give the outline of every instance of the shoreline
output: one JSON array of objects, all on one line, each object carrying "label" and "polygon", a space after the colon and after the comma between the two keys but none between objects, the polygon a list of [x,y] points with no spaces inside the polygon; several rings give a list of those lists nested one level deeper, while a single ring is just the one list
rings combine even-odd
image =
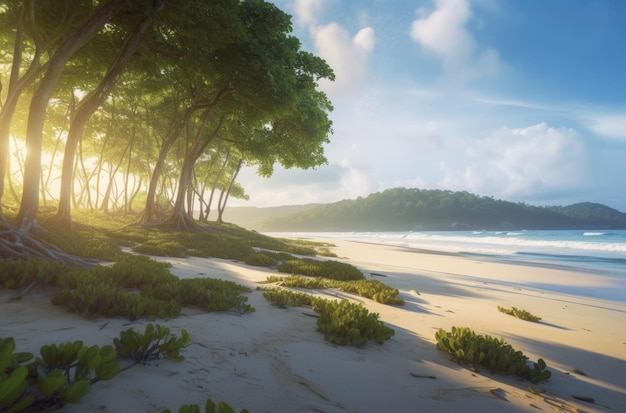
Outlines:
[{"label": "shoreline", "polygon": [[[571,263],[557,263],[519,258],[516,254],[510,255],[502,255],[485,253],[444,251],[419,247],[412,247],[399,242],[381,242],[352,239],[345,239],[321,236],[316,238],[313,233],[306,233],[306,236],[299,237],[295,232],[291,238],[325,242],[329,243],[340,242],[349,242],[374,245],[385,247],[397,248],[403,251],[420,254],[455,257],[470,260],[498,263],[505,265],[528,267],[561,271],[569,273],[577,273],[584,276],[590,274],[605,278],[608,286],[604,289],[598,288],[591,290],[581,289],[577,290],[567,289],[547,289],[552,292],[567,294],[582,295],[595,300],[610,300],[626,304],[626,272],[618,271],[607,268],[581,267]],[[536,286],[539,290],[546,287]],[[270,232],[266,235],[273,236]]]},{"label": "shoreline", "polygon": [[[237,411],[246,407],[250,412],[333,412],[422,411],[435,412],[468,411],[529,412],[546,411],[617,412],[626,404],[626,321],[626,303],[533,288],[533,283],[576,286],[583,289],[601,286],[607,281],[593,274],[505,263],[447,254],[435,254],[387,245],[319,238],[315,241],[331,242],[339,261],[350,263],[363,271],[367,279],[376,279],[400,290],[405,306],[388,306],[333,290],[319,291],[323,296],[354,299],[380,315],[380,320],[395,330],[395,335],[382,345],[371,343],[365,348],[335,346],[325,341],[316,328],[316,319],[307,315],[308,309],[272,307],[255,288],[269,275],[282,275],[273,270],[221,259],[154,257],[174,264],[170,271],[180,277],[206,276],[230,280],[254,288],[247,296],[256,313],[207,313],[197,308],[185,308],[177,319],[153,321],[168,327],[176,334],[183,328],[189,332],[194,343],[182,350],[183,363],[164,360],[126,370],[110,381],[96,383],[80,404],[64,406],[62,412],[159,412],[167,408],[175,411],[183,404],[202,404],[208,399],[227,402]],[[14,293],[0,290],[1,336],[14,336],[18,350],[36,353],[41,345],[81,339],[87,344],[109,345],[121,330],[133,327],[141,331],[150,320],[99,319],[90,321],[45,302],[46,293],[37,287],[18,302],[8,300]],[[482,371],[477,374],[458,364],[436,348],[434,334],[440,327],[450,331],[451,326],[468,327],[478,333],[500,337],[533,360],[544,358],[553,378],[534,387],[538,394],[529,392],[529,384],[514,377]],[[497,306],[522,308],[543,318],[539,323],[530,323],[498,312]]]}]

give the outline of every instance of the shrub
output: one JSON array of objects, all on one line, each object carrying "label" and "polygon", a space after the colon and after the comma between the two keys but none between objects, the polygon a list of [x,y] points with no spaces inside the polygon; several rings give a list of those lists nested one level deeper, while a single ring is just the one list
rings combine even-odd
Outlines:
[{"label": "shrub", "polygon": [[493,372],[500,372],[519,376],[534,383],[538,383],[551,377],[551,372],[546,369],[546,363],[541,359],[531,367],[527,363],[528,358],[520,351],[516,351],[501,338],[499,339],[486,335],[478,335],[468,328],[452,327],[451,333],[441,329],[435,334],[438,349],[448,353],[459,363],[467,365],[474,371],[478,371],[481,366],[488,368]]},{"label": "shrub", "polygon": [[299,307],[307,305],[312,305],[315,298],[309,294],[296,292],[280,288],[272,288],[264,291],[263,294],[264,298],[276,306],[284,308],[289,306],[294,307]]},{"label": "shrub", "polygon": [[40,348],[41,357],[28,365],[23,364],[33,358],[32,353],[14,353],[15,345],[13,338],[0,338],[0,412],[21,412],[33,404],[48,409],[56,406],[60,407],[65,403],[78,403],[87,392],[92,384],[100,380],[110,380],[121,370],[113,346],[95,346],[87,347],[80,341],[69,343],[45,345]]},{"label": "shrub", "polygon": [[257,266],[262,267],[271,267],[277,265],[278,261],[277,254],[264,251],[255,252],[245,257],[244,262],[249,265]]},{"label": "shrub", "polygon": [[248,298],[240,294],[252,291],[247,287],[242,286],[231,281],[207,278],[196,278],[192,279],[184,279],[180,280],[182,301],[183,305],[196,305],[208,311],[227,311],[233,309],[243,312],[252,312],[255,310],[247,303]]},{"label": "shrub", "polygon": [[130,358],[137,362],[145,363],[149,361],[157,359],[162,355],[167,359],[178,361],[184,360],[184,357],[180,355],[180,350],[190,344],[191,340],[187,331],[183,329],[180,338],[170,333],[169,328],[162,326],[158,324],[154,325],[151,323],[147,325],[143,334],[137,332],[131,328],[120,333],[120,337],[114,339],[114,344],[117,351],[121,357]]},{"label": "shrub", "polygon": [[332,280],[321,278],[312,278],[297,276],[280,277],[272,276],[267,276],[267,282],[278,282],[287,287],[305,288],[309,289],[332,288],[336,288],[348,293],[356,294],[363,297],[372,299],[380,303],[384,304],[403,305],[405,301],[398,297],[399,291],[377,280],[366,280],[346,281]]},{"label": "shrub", "polygon": [[525,310],[519,309],[515,307],[508,309],[498,306],[498,310],[503,313],[519,318],[526,321],[535,322],[539,322],[541,319],[541,317],[538,317],[530,313]]},{"label": "shrub", "polygon": [[282,263],[278,266],[278,271],[285,273],[298,274],[345,281],[352,280],[357,280],[364,279],[363,273],[352,265],[330,260],[326,261],[305,258],[303,259],[289,260]]},{"label": "shrub", "polygon": [[310,305],[320,316],[317,322],[318,330],[324,334],[324,338],[334,344],[343,345],[365,346],[371,339],[380,345],[394,335],[394,330],[384,325],[378,318],[378,314],[369,312],[363,305],[344,300],[338,301],[319,298],[309,294],[295,292],[280,288],[265,290],[263,294],[266,299],[274,304],[283,307],[288,306],[299,306]]},{"label": "shrub", "polygon": [[[224,311],[236,309],[242,312],[251,312],[255,310],[247,303],[248,298],[241,295],[251,289],[229,281],[206,278],[185,279],[181,280],[169,271],[170,264],[157,262],[145,256],[127,256],[112,266],[97,266],[87,270],[78,267],[75,271],[68,271],[60,276],[56,283],[64,289],[52,299],[53,304],[66,306],[71,310],[89,318],[97,316],[114,317],[120,316],[134,319],[139,317],[158,318],[167,318],[179,316],[182,306],[193,305],[201,307],[207,311]],[[127,290],[136,288],[140,293]]]},{"label": "shrub", "polygon": [[112,317],[125,317],[133,320],[140,317],[159,318],[167,318],[179,316],[181,309],[180,304],[174,300],[160,300],[138,294],[132,294],[112,283],[100,282],[98,283],[82,283],[74,289],[65,288],[52,299],[52,303],[56,305],[64,305],[71,311],[76,312],[87,318],[92,318],[97,316]]},{"label": "shrub", "polygon": [[394,330],[386,326],[378,320],[378,314],[369,312],[364,306],[345,300],[339,301],[331,301],[325,304],[318,320],[318,328],[323,333],[326,340],[338,345],[346,345],[365,346],[369,340],[373,340],[380,345],[394,335]]},{"label": "shrub", "polygon": [[20,289],[29,285],[35,282],[40,282],[46,285],[55,285],[59,276],[75,270],[84,271],[81,267],[76,267],[65,264],[39,259],[32,260],[0,260],[0,288],[15,289]]}]

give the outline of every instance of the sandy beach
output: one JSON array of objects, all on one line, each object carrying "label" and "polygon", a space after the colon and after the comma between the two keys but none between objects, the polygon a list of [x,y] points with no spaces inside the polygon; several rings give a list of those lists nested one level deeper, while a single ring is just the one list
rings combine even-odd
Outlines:
[{"label": "sandy beach", "polygon": [[[474,412],[626,412],[626,300],[612,301],[556,292],[561,285],[565,291],[582,291],[586,288],[611,288],[611,277],[565,269],[503,263],[425,251],[347,241],[330,240],[339,259],[360,268],[368,279],[377,279],[400,290],[405,306],[393,307],[330,289],[318,292],[331,297],[348,298],[364,304],[369,310],[380,314],[380,320],[395,330],[395,335],[381,346],[372,342],[366,348],[344,347],[329,344],[317,330],[313,311],[306,308],[276,308],[266,301],[257,287],[269,275],[280,275],[274,270],[250,266],[227,260],[195,258],[182,259],[158,258],[173,263],[172,273],[182,277],[212,277],[231,280],[252,288],[248,302],[257,310],[252,314],[208,313],[195,308],[185,308],[180,318],[156,321],[177,333],[186,328],[194,342],[182,351],[184,362],[164,360],[130,368],[110,381],[95,383],[80,405],[66,405],[63,412],[159,412],[167,408],[176,411],[181,404],[202,404],[207,398],[228,403],[238,411],[244,407],[253,412]],[[12,300],[14,291],[0,290],[0,336],[14,336],[18,350],[36,353],[42,344],[81,340],[88,344],[109,345],[122,330],[132,327],[142,331],[149,320],[99,319],[90,321],[49,303],[47,291],[36,288],[20,300]],[[553,375],[548,381],[533,386],[540,394],[529,392],[529,383],[514,377],[482,371],[477,374],[458,364],[436,348],[435,332],[441,328],[450,330],[452,326],[469,327],[478,333],[501,337],[532,360],[544,358]],[[499,312],[497,306],[522,308],[542,318],[540,323],[527,322]]]}]

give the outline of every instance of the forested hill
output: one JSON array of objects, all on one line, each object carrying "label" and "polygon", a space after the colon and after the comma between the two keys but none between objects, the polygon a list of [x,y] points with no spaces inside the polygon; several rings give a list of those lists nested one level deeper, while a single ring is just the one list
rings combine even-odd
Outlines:
[{"label": "forested hill", "polygon": [[283,216],[274,217],[263,222],[259,229],[266,231],[397,231],[420,230],[476,230],[480,229],[497,230],[528,229],[626,229],[626,214],[603,205],[592,203],[580,203],[564,207],[560,206],[537,207],[522,203],[516,203],[479,196],[465,192],[395,188],[355,199],[320,205],[311,209]]}]

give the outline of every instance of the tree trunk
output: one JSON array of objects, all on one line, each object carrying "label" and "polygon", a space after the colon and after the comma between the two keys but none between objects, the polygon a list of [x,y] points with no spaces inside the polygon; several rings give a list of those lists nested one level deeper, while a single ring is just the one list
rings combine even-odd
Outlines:
[{"label": "tree trunk", "polygon": [[26,232],[39,229],[37,219],[39,207],[39,178],[41,174],[41,160],[43,129],[47,106],[67,61],[85,44],[120,10],[125,6],[127,0],[110,0],[98,10],[87,22],[64,40],[47,64],[47,70],[34,93],[30,104],[26,138],[28,150],[25,163],[23,193],[19,211],[16,220],[16,225],[21,231]]},{"label": "tree trunk", "polygon": [[78,110],[71,123],[65,148],[62,171],[61,185],[58,210],[55,219],[56,223],[66,228],[71,228],[71,197],[73,178],[73,171],[74,159],[78,143],[81,139],[87,122],[104,101],[117,82],[122,73],[130,62],[133,56],[141,47],[146,34],[152,23],[152,17],[146,17],[137,25],[126,41],[120,52],[97,87],[82,101]]},{"label": "tree trunk", "polygon": [[243,164],[243,158],[239,162],[231,180],[228,189],[226,190],[226,194],[222,204],[222,196],[220,196],[220,202],[218,205],[218,216],[217,223],[223,223],[223,215],[232,187],[234,184]]},{"label": "tree trunk", "polygon": [[207,204],[206,215],[208,220],[210,210],[215,192],[219,183],[219,181],[224,173],[228,164],[230,156],[230,148],[226,154],[224,161],[222,165],[213,182],[213,183],[209,200]]},{"label": "tree trunk", "polygon": [[173,211],[165,223],[166,226],[171,227],[183,232],[195,230],[199,227],[188,214],[185,208],[186,194],[192,179],[193,166],[196,160],[188,150],[184,158],[178,185],[176,200]]},{"label": "tree trunk", "polygon": [[5,178],[10,172],[9,166],[10,128],[20,95],[27,85],[31,83],[42,71],[42,67],[40,63],[40,59],[42,52],[42,48],[37,44],[29,67],[21,78],[19,76],[20,68],[22,63],[23,51],[23,35],[26,10],[34,6],[34,1],[29,1],[22,8],[17,26],[11,71],[7,88],[7,93],[5,103],[0,105],[0,217],[2,213],[1,203],[4,193]]},{"label": "tree trunk", "polygon": [[111,199],[111,195],[114,185],[115,181],[115,177],[121,166],[125,157],[125,156],[132,144],[132,140],[126,147],[124,151],[117,164],[113,169],[113,164],[110,164],[111,168],[112,168],[109,173],[109,181],[100,209],[105,212],[109,212],[109,204]]}]

